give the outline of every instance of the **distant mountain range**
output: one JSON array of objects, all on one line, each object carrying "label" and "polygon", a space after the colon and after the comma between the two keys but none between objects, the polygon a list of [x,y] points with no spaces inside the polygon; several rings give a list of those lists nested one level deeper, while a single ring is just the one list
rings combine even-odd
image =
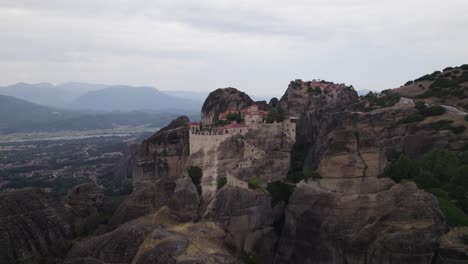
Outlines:
[{"label": "distant mountain range", "polygon": [[356,91],[359,96],[363,96],[368,94],[368,93],[372,91],[370,90],[364,89],[362,90],[358,90]]},{"label": "distant mountain range", "polygon": [[136,111],[140,110],[153,111],[172,111],[176,110],[191,111],[197,111],[200,109],[202,101],[191,100],[169,95],[151,87],[139,87],[125,86],[113,86],[98,90],[88,92],[74,100],[71,105],[75,109],[93,110],[102,111]]},{"label": "distant mountain range", "polygon": [[76,110],[86,110],[106,112],[115,111],[170,111],[174,110],[193,111],[199,111],[203,101],[207,94],[194,92],[174,92],[174,94],[169,94],[148,86],[142,87],[119,85],[90,84],[86,83],[71,82],[56,85],[45,83],[30,84],[26,83],[19,83],[12,85],[0,87],[0,95],[4,95],[11,96],[41,105]]},{"label": "distant mountain range", "polygon": [[34,126],[40,126],[44,124],[56,122],[61,120],[65,120],[69,118],[73,118],[77,116],[71,112],[64,110],[60,110],[35,104],[24,100],[9,96],[0,95],[0,130],[9,130],[7,129],[15,130],[15,129],[27,126],[33,127]]},{"label": "distant mountain range", "polygon": [[201,92],[198,97],[183,98],[168,94],[151,87],[139,87],[116,85],[91,84],[74,82],[55,85],[48,83],[29,84],[23,83],[0,87],[0,132],[37,131],[80,130],[110,128],[120,125],[147,125],[159,127],[180,115],[186,115],[198,120],[198,113],[204,99]]},{"label": "distant mountain range", "polygon": [[117,125],[146,125],[152,127],[161,127],[180,115],[184,114],[193,119],[197,119],[199,115],[192,112],[188,113],[172,112],[165,111],[157,112],[132,111],[126,112],[121,112],[117,111],[113,112],[92,114],[44,106],[29,102],[24,100],[9,96],[0,95],[0,132],[5,133],[33,131],[52,131],[75,130],[84,130],[113,128]]}]

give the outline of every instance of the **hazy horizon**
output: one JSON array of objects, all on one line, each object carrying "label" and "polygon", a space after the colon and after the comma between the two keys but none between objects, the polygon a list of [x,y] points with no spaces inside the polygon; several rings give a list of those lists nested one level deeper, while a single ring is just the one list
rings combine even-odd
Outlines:
[{"label": "hazy horizon", "polygon": [[292,79],[320,79],[352,85],[358,90],[379,90],[398,87],[407,81],[449,66],[458,66],[468,62],[468,18],[465,13],[468,8],[468,2],[463,0],[444,1],[422,0],[407,1],[333,0],[274,2],[261,0],[251,1],[223,1],[205,0],[196,2],[176,1],[90,1],[70,2],[19,0],[7,0],[0,3],[0,22],[2,49],[0,53],[0,69],[3,74],[0,85],[8,85],[19,82],[35,83],[42,82],[58,83],[75,82],[151,86],[163,91],[179,91],[208,92],[218,88],[232,86],[255,96],[281,96]]}]

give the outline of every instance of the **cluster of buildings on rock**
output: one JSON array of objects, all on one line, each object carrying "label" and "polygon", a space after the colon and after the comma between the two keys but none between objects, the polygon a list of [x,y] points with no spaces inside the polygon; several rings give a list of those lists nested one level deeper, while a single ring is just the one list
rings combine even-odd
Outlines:
[{"label": "cluster of buildings on rock", "polygon": [[294,140],[295,140],[296,130],[296,125],[298,118],[294,117],[286,117],[283,122],[266,123],[266,119],[268,112],[263,110],[258,105],[254,104],[239,111],[227,111],[219,114],[219,120],[227,122],[230,115],[240,115],[241,123],[235,121],[223,126],[216,126],[204,127],[198,122],[194,122],[190,123],[190,152],[194,153],[202,149],[208,150],[216,147],[227,138],[237,134],[244,135],[250,130],[265,129],[275,132],[281,132]]}]

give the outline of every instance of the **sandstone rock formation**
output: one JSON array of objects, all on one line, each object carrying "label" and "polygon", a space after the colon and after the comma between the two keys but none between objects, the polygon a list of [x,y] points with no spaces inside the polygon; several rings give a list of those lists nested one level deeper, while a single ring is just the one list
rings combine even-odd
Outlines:
[{"label": "sandstone rock formation", "polygon": [[295,80],[290,83],[285,93],[279,101],[279,105],[282,109],[286,110],[289,115],[293,116],[300,117],[310,111],[320,109],[324,110],[327,109],[332,109],[336,111],[357,102],[358,96],[354,89],[343,84],[335,84],[331,82],[321,81],[309,81]]},{"label": "sandstone rock formation", "polygon": [[468,227],[456,227],[446,234],[441,237],[439,241],[440,245],[438,251],[438,255],[436,263],[438,264],[449,263],[449,264],[466,263],[468,262],[468,246],[467,242],[468,232]]},{"label": "sandstone rock formation", "polygon": [[132,177],[133,171],[139,159],[139,151],[140,145],[136,143],[129,143],[124,150],[123,155],[116,163],[115,167],[113,171],[113,178],[114,192],[117,192],[127,194],[131,191],[133,187],[132,182]]},{"label": "sandstone rock formation", "polygon": [[173,217],[179,221],[184,222],[195,220],[198,218],[198,211],[200,204],[200,198],[197,189],[190,178],[186,177],[176,180],[176,187],[173,196],[169,201],[168,206]]},{"label": "sandstone rock formation", "polygon": [[[134,189],[132,193],[119,207],[114,214],[110,222],[114,226],[122,224],[132,219],[137,218],[167,205],[171,201],[171,207],[181,218],[188,219],[196,218],[196,213],[199,201],[195,188],[187,175],[187,170],[186,163],[188,156],[188,117],[179,117],[164,128],[160,130],[151,137],[143,142],[140,148],[139,160],[134,169],[133,176],[133,183]],[[182,205],[182,201],[190,201],[191,203]],[[183,180],[185,176],[188,180]]]},{"label": "sandstone rock formation", "polygon": [[141,144],[140,149],[139,161],[134,169],[133,176],[133,185],[135,189],[146,186],[148,183],[152,183],[160,179],[169,179],[173,180],[184,176],[186,171],[186,160],[189,154],[187,149],[189,137],[188,136],[188,118],[183,116],[174,120],[167,126],[163,128]]},{"label": "sandstone rock formation", "polygon": [[446,231],[442,214],[438,209],[435,197],[418,189],[414,184],[398,184],[384,191],[363,195],[345,195],[328,191],[320,187],[317,182],[300,184],[294,193],[286,210],[286,222],[278,248],[277,263],[432,263],[437,247],[437,238]]},{"label": "sandstone rock formation", "polygon": [[248,95],[234,88],[229,87],[229,88],[218,89],[210,93],[203,105],[201,113],[202,121],[202,126],[210,126],[214,124],[218,119],[219,114],[228,111],[238,111],[254,102]]},{"label": "sandstone rock formation", "polygon": [[66,251],[71,239],[74,237],[72,224],[73,218],[70,211],[66,209],[62,203],[57,199],[43,192],[39,189],[28,188],[15,191],[0,193],[0,263],[60,263],[60,259]]},{"label": "sandstone rock formation", "polygon": [[81,241],[70,251],[65,262],[69,264],[78,263],[138,263],[142,264],[153,263],[163,264],[182,263],[213,263],[240,263],[223,246],[222,240],[225,235],[221,229],[212,223],[184,224],[178,224],[174,225],[165,223],[161,224],[161,216],[149,215],[126,224],[111,232],[97,237]]},{"label": "sandstone rock formation", "polygon": [[176,187],[175,182],[161,179],[151,183],[147,183],[146,186],[134,190],[119,206],[110,220],[111,226],[116,226],[149,213],[154,210],[156,210],[168,204],[169,200],[172,196]]},{"label": "sandstone rock formation", "polygon": [[[318,171],[322,178],[300,182],[293,194],[286,209],[286,222],[281,236],[276,259],[278,263],[432,263],[437,247],[437,240],[446,230],[445,220],[438,208],[436,199],[431,195],[420,190],[413,184],[395,184],[391,179],[381,178],[390,153],[400,153],[404,150],[411,152],[415,136],[424,142],[432,141],[439,136],[420,131],[420,135],[413,135],[408,125],[398,125],[398,121],[415,111],[413,104],[398,104],[394,106],[365,113],[353,108],[358,99],[356,93],[348,87],[327,83],[328,94],[313,89],[307,101],[303,98],[305,92],[304,82],[291,86],[279,103],[290,112],[297,113],[304,109],[298,129],[297,143],[306,146],[304,168]],[[447,146],[446,138],[432,143]]]},{"label": "sandstone rock formation", "polygon": [[[253,190],[227,185],[219,191],[209,205],[204,216],[204,220],[211,220],[219,223],[227,232],[226,243],[236,249],[238,256],[243,252],[250,253],[254,252],[259,247],[269,245],[269,248],[256,254],[261,253],[262,263],[271,263],[274,255],[274,248],[277,238],[274,232],[273,227],[274,222],[281,217],[281,213],[276,213],[283,210],[273,210],[270,195],[264,190]],[[269,237],[268,241],[261,241],[265,236]]]}]

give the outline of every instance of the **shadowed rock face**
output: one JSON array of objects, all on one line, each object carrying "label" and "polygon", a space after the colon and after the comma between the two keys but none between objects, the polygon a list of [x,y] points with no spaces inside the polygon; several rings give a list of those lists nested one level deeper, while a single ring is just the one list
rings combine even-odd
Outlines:
[{"label": "shadowed rock face", "polygon": [[26,189],[1,193],[0,198],[0,263],[32,263],[43,261],[50,263],[59,262],[61,255],[67,250],[65,240],[69,240],[73,239],[72,217],[70,211],[65,208],[55,197],[50,196],[39,189],[28,188]]},{"label": "shadowed rock face", "polygon": [[255,255],[260,263],[273,263],[278,237],[273,225],[283,216],[284,207],[284,203],[280,203],[272,207],[271,196],[264,190],[256,190],[248,189],[226,185],[218,192],[207,208],[203,218],[206,221],[213,221],[219,224],[226,232],[224,243],[234,250],[238,256],[244,253]]},{"label": "shadowed rock face", "polygon": [[145,223],[145,219],[140,219],[136,221],[126,224],[111,232],[97,237],[81,241],[74,246],[67,256],[65,263],[69,264],[82,263],[129,263],[150,264],[154,263],[161,264],[184,263],[188,264],[203,263],[239,263],[236,258],[232,257],[222,246],[222,240],[224,233],[220,228],[211,223],[186,224],[163,226],[158,224],[156,219],[155,223]]},{"label": "shadowed rock face", "polygon": [[438,208],[436,200],[433,196],[420,190],[413,184],[395,185],[388,190],[373,194],[348,196],[323,190],[316,182],[300,185],[294,193],[286,210],[286,223],[281,237],[277,257],[278,263],[431,263],[437,248],[437,238],[445,232],[445,221]]},{"label": "shadowed rock face", "polygon": [[[190,220],[196,218],[196,214],[199,202],[198,194],[195,187],[187,175],[186,170],[186,162],[188,155],[186,151],[188,144],[188,117],[179,117],[164,128],[160,130],[151,137],[143,142],[140,149],[139,161],[134,169],[133,178],[134,189],[132,193],[118,208],[110,221],[111,225],[117,226],[130,220],[137,218],[167,205],[171,202],[173,212],[182,219]],[[182,205],[182,201],[188,202]]]},{"label": "shadowed rock face", "polygon": [[144,187],[134,190],[131,195],[127,197],[117,209],[110,221],[111,226],[117,226],[126,222],[144,215],[152,211],[168,204],[170,197],[173,195],[176,185],[173,181],[163,180],[156,181],[158,182],[149,183]]},{"label": "shadowed rock face", "polygon": [[202,116],[202,126],[208,126],[213,125],[218,119],[219,114],[228,111],[238,111],[254,102],[248,95],[234,88],[229,87],[229,88],[218,89],[210,93],[203,105],[201,114]]},{"label": "shadowed rock face", "polygon": [[130,226],[125,226],[104,235],[89,239],[84,242],[76,244],[69,253],[65,262],[66,263],[131,263],[131,261],[137,253],[140,246],[143,242],[147,234],[152,230],[152,226],[138,225],[134,225]]},{"label": "shadowed rock face", "polygon": [[183,116],[178,118],[146,140],[141,144],[140,151],[139,160],[133,172],[133,185],[135,189],[143,187],[148,183],[154,182],[160,179],[169,179],[173,180],[184,176],[187,156],[186,147],[189,143],[189,137],[188,118]]}]

